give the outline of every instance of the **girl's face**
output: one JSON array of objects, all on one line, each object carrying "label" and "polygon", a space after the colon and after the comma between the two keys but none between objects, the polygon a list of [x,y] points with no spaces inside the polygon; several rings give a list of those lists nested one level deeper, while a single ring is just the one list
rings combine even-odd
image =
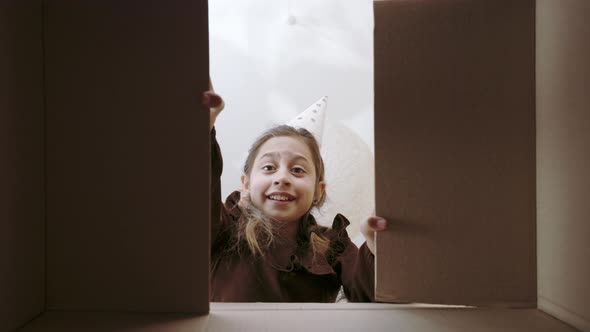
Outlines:
[{"label": "girl's face", "polygon": [[243,187],[250,192],[250,200],[253,205],[271,218],[280,221],[287,222],[296,221],[310,209],[315,198],[320,197],[320,192],[324,190],[325,185],[322,181],[316,189],[316,173],[310,149],[304,142],[294,137],[285,136],[271,138],[261,146],[255,159],[250,176],[242,177]]}]

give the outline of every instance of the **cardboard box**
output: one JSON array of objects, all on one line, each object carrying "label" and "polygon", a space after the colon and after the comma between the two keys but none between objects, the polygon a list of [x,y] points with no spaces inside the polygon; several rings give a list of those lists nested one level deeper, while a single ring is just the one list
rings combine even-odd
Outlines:
[{"label": "cardboard box", "polygon": [[377,214],[391,220],[393,227],[377,237],[377,280],[376,299],[383,301],[474,305],[483,306],[536,307],[535,138],[535,21],[534,0],[519,1],[380,1],[375,3],[375,137]]},{"label": "cardboard box", "polygon": [[[562,2],[542,1],[534,1],[392,0],[375,2],[376,139],[378,211],[393,219],[399,238],[390,233],[378,239],[377,292],[385,299],[467,304],[503,305],[501,309],[440,308],[383,304],[253,304],[208,304],[208,161],[208,114],[199,107],[198,92],[206,88],[208,75],[207,1],[170,1],[155,3],[124,1],[27,0],[3,2],[0,6],[0,196],[2,204],[0,219],[0,331],[91,330],[157,331],[350,329],[387,330],[573,331],[570,327],[535,309],[517,310],[506,307],[522,304],[539,308],[581,330],[590,331],[589,293],[587,181],[590,101],[586,91],[590,53],[588,42],[590,4],[583,0]],[[532,23],[536,24],[536,47],[533,35]],[[473,259],[484,256],[488,265]],[[500,228],[489,225],[500,218]],[[404,253],[387,251],[388,245]],[[417,258],[431,261],[416,265]]]},{"label": "cardboard box", "polygon": [[0,331],[14,330],[43,312],[59,310],[80,310],[146,312],[208,313],[209,165],[207,157],[209,149],[208,110],[202,109],[199,93],[208,88],[208,34],[207,1],[172,1],[147,3],[136,1],[52,1],[11,1],[2,3],[2,62],[2,104],[1,138],[2,144],[2,202],[8,204],[2,210],[1,250],[2,264],[0,301],[1,307]]}]

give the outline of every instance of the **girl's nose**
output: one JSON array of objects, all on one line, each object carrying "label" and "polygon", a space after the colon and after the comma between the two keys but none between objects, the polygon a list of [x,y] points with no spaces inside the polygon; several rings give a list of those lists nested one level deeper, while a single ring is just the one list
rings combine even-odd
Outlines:
[{"label": "girl's nose", "polygon": [[290,183],[289,177],[287,173],[285,172],[278,172],[277,171],[276,176],[273,182],[274,185],[278,185],[282,184],[285,185],[289,185]]}]

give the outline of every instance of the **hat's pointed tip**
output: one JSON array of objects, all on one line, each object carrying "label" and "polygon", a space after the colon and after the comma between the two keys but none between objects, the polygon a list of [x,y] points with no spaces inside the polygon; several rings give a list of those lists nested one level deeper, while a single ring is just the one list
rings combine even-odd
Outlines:
[{"label": "hat's pointed tip", "polygon": [[304,128],[311,132],[314,136],[319,145],[321,145],[323,133],[324,125],[325,111],[327,108],[327,100],[328,96],[323,96],[310,106],[302,112],[286,123],[286,124],[295,127]]}]

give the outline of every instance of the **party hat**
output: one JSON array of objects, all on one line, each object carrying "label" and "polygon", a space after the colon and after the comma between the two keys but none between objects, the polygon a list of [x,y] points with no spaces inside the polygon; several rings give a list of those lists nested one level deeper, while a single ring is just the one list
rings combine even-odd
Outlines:
[{"label": "party hat", "polygon": [[317,141],[321,147],[324,125],[325,112],[327,107],[327,96],[324,96],[301,113],[287,123],[287,125],[297,128],[302,128],[306,129],[313,134]]}]

